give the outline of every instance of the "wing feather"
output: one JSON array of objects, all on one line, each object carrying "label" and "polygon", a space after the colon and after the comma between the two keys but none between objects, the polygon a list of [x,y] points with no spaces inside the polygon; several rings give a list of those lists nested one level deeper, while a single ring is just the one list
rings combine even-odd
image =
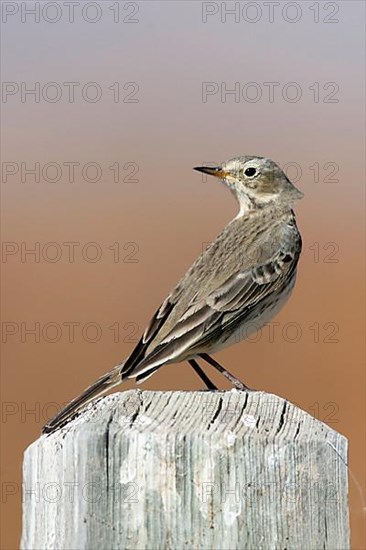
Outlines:
[{"label": "wing feather", "polygon": [[144,358],[147,350],[150,344],[166,321],[171,312],[174,307],[174,302],[170,301],[170,295],[167,298],[153,316],[143,335],[124,365],[121,372],[123,378],[127,377],[133,370],[137,364],[139,364]]},{"label": "wing feather", "polygon": [[299,238],[283,242],[281,247],[264,263],[232,274],[221,286],[210,293],[202,300],[190,304],[173,327],[160,343],[129,373],[131,377],[142,379],[161,364],[178,360],[187,353],[198,349],[220,333],[244,318],[255,306],[288,284],[294,275],[301,248],[301,242]]}]

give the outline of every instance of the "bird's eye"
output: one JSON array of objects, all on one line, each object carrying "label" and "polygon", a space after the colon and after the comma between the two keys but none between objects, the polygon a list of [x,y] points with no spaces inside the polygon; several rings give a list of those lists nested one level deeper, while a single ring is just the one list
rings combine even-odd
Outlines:
[{"label": "bird's eye", "polygon": [[244,172],[244,173],[247,177],[251,177],[255,176],[257,172],[256,168],[252,167],[248,167]]}]

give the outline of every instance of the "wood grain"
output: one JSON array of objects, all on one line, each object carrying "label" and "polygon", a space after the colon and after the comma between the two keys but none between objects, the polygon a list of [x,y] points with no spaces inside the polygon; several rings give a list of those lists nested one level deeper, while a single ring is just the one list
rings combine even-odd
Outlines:
[{"label": "wood grain", "polygon": [[181,549],[346,550],[349,546],[347,439],[282,398],[261,392],[220,391],[184,392],[158,392],[131,390],[106,397],[90,405],[79,417],[54,434],[41,437],[26,450],[24,462],[24,495],[22,548],[26,550],[55,549],[147,549]]}]

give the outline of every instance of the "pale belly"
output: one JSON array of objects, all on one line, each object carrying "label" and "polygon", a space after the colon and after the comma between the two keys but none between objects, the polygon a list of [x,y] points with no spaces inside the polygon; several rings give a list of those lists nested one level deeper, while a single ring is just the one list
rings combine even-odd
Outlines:
[{"label": "pale belly", "polygon": [[273,296],[260,306],[262,308],[255,309],[247,315],[240,324],[238,324],[235,330],[223,330],[221,337],[210,345],[206,345],[204,350],[201,352],[210,353],[214,353],[220,350],[240,342],[263,327],[266,324],[273,319],[282,308],[290,296],[295,284],[296,276],[294,276],[291,282],[287,285],[283,291],[276,296]]}]

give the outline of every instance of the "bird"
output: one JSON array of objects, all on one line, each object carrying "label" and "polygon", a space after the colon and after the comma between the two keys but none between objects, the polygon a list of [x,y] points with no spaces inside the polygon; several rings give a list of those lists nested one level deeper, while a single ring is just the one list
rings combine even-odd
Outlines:
[{"label": "bird", "polygon": [[78,414],[88,402],[128,379],[134,379],[140,384],[164,365],[187,361],[210,390],[218,390],[197,361],[201,360],[213,367],[226,377],[235,388],[241,391],[250,391],[249,387],[219,364],[211,355],[224,348],[245,339],[250,333],[261,328],[281,309],[294,288],[298,262],[301,253],[302,241],[293,209],[296,202],[303,197],[303,193],[290,181],[278,164],[266,157],[241,155],[215,166],[198,166],[193,169],[220,180],[233,194],[239,206],[237,214],[194,262],[155,312],[133,351],[127,358],[101,377],[53,417],[43,428],[43,433],[50,433],[63,426]]}]

